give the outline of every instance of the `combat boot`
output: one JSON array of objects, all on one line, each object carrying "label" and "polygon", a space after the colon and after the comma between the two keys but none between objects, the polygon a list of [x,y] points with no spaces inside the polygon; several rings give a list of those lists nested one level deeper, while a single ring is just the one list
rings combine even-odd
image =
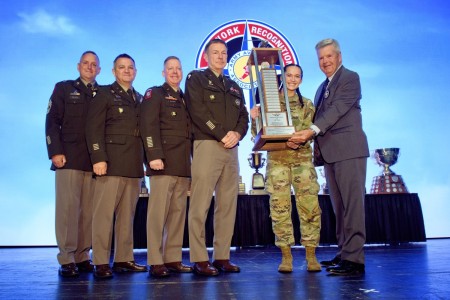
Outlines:
[{"label": "combat boot", "polygon": [[321,266],[318,262],[316,258],[315,251],[315,247],[308,246],[304,248],[306,249],[307,272],[320,272],[321,270]]},{"label": "combat boot", "polygon": [[278,272],[285,273],[291,273],[293,270],[293,263],[292,265],[293,260],[291,252],[291,247],[289,246],[282,246],[280,247],[282,254],[282,261],[278,268]]}]

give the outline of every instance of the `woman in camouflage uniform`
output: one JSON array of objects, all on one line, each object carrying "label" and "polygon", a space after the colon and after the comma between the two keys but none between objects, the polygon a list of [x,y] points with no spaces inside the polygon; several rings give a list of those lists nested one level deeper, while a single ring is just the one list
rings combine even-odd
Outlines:
[{"label": "woman in camouflage uniform", "polygon": [[[317,182],[317,175],[312,160],[311,140],[303,144],[298,144],[288,141],[284,150],[268,151],[267,156],[268,161],[266,169],[266,189],[270,195],[270,210],[273,231],[275,235],[275,243],[282,251],[282,261],[278,268],[278,272],[289,273],[293,270],[291,250],[291,246],[295,244],[291,216],[291,185],[295,193],[295,201],[300,221],[301,243],[306,249],[307,270],[311,272],[321,271],[321,267],[315,256],[315,249],[318,245],[320,237],[321,219],[321,211],[318,201],[319,186]],[[301,67],[295,64],[285,66],[285,83],[287,88],[292,120],[296,131],[309,128],[315,111],[312,101],[302,96],[299,90],[303,73]],[[253,119],[259,115],[259,107],[255,107],[250,111]],[[282,105],[285,106],[284,97],[281,97]]]}]

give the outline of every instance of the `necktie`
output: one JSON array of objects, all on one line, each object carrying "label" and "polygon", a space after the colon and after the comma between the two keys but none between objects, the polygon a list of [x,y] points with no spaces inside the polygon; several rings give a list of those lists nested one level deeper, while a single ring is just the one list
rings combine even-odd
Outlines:
[{"label": "necktie", "polygon": [[134,94],[132,90],[132,89],[128,89],[127,92],[128,96],[129,95],[134,102],[135,100]]},{"label": "necktie", "polygon": [[222,87],[225,88],[224,79],[222,74],[218,76],[218,78]]},{"label": "necktie", "polygon": [[91,92],[92,97],[95,97],[96,93],[96,89],[94,87],[91,83],[88,83],[87,86],[89,92]]},{"label": "necktie", "polygon": [[316,108],[316,112],[319,109],[322,102],[324,98],[326,90],[327,90],[328,84],[329,82],[328,77],[324,82],[322,88],[320,96],[318,100],[318,101]]}]

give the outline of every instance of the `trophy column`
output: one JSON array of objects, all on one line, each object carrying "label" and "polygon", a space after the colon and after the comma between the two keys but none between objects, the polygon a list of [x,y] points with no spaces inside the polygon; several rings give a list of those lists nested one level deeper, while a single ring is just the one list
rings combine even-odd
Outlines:
[{"label": "trophy column", "polygon": [[[286,142],[292,135],[295,131],[292,121],[287,93],[287,89],[285,85],[281,93],[278,88],[279,84],[277,78],[276,65],[280,65],[282,78],[284,78],[284,66],[281,54],[281,49],[277,48],[253,48],[247,63],[250,76],[253,99],[256,99],[257,92],[260,100],[261,116],[256,119],[256,135],[254,138],[254,143],[253,151],[264,150],[277,150],[286,149]],[[253,77],[253,70],[255,71],[256,81]],[[281,104],[281,99],[284,99],[284,105]]]}]

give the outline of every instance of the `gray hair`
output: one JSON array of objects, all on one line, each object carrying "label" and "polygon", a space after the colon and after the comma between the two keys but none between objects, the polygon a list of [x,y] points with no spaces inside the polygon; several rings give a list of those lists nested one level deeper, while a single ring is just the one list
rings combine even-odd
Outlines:
[{"label": "gray hair", "polygon": [[332,45],[337,53],[341,53],[340,46],[337,40],[330,38],[326,38],[328,39],[324,39],[318,42],[315,47],[316,51],[327,46]]}]

